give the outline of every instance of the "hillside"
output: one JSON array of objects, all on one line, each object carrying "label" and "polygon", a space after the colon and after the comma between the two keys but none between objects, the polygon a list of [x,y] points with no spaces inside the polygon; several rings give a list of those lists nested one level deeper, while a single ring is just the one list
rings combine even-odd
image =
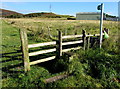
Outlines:
[{"label": "hillside", "polygon": [[34,17],[47,18],[68,18],[73,17],[75,16],[65,15],[60,15],[50,12],[45,12],[33,13],[23,14],[13,11],[2,9],[0,9],[0,16],[2,17],[11,18],[15,18],[28,17],[26,18],[30,17]]},{"label": "hillside", "polygon": [[53,17],[54,19],[54,17],[59,18],[60,18],[60,15],[58,15],[54,13],[44,12],[40,12],[42,13],[33,13],[25,14],[24,17],[46,17],[50,18],[51,17],[52,18]]},{"label": "hillside", "polygon": [[[22,14],[14,11],[2,9],[0,9],[0,17],[11,18],[23,18],[21,17],[28,18],[34,17],[47,18],[67,18],[69,20],[74,20],[77,19],[73,16],[67,15],[60,15],[55,13],[49,12],[44,12],[34,13]],[[104,13],[106,17],[105,21],[106,20],[110,20],[115,21],[119,18],[115,16],[114,16]]]},{"label": "hillside", "polygon": [[14,14],[23,15],[23,14],[13,11],[10,10],[0,9],[0,16],[4,16],[2,17],[13,15]]}]

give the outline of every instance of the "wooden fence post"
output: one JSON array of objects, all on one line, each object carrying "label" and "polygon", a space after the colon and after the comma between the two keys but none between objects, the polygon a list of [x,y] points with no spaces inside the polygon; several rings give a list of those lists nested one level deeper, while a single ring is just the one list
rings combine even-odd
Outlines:
[{"label": "wooden fence post", "polygon": [[59,32],[58,41],[59,39],[58,44],[58,57],[60,58],[62,55],[62,32],[60,30]]},{"label": "wooden fence post", "polygon": [[20,30],[20,36],[22,48],[23,57],[24,63],[24,68],[25,72],[29,71],[30,69],[29,59],[28,50],[28,45],[27,34],[25,30]]},{"label": "wooden fence post", "polygon": [[[90,36],[88,36],[87,39],[87,49],[89,49],[90,45]],[[90,35],[89,32],[88,35]]]},{"label": "wooden fence post", "polygon": [[85,51],[86,47],[86,31],[84,30],[82,30],[83,38],[82,36],[83,42],[83,48]]}]

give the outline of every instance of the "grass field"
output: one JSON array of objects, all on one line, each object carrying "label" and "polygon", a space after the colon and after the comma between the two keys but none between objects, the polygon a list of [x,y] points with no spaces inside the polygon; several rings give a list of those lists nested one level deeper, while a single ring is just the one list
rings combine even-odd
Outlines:
[{"label": "grass field", "polygon": [[[24,73],[23,63],[21,53],[21,47],[20,49],[21,44],[20,40],[19,29],[23,29],[27,30],[28,34],[28,38],[29,44],[31,43],[35,43],[49,41],[54,40],[49,37],[49,33],[50,34],[56,39],[57,34],[57,29],[62,30],[63,34],[64,35],[68,35],[78,33],[76,34],[80,34],[82,33],[82,29],[86,29],[87,33],[94,34],[99,34],[99,21],[83,21],[85,20],[79,21],[75,20],[53,19],[47,19],[35,18],[29,19],[25,18],[23,19],[2,19],[2,61],[1,59],[2,65],[2,86],[5,87],[55,87],[76,87],[97,88],[112,88],[110,89],[116,88],[120,88],[120,70],[119,72],[120,67],[119,52],[120,54],[119,47],[120,47],[118,38],[119,36],[118,31],[118,22],[110,21],[104,21],[104,25],[103,27],[110,29],[110,37],[103,42],[103,48],[100,53],[99,51],[100,50],[96,48],[84,51],[83,50],[79,50],[75,52],[76,56],[73,61],[69,63],[65,61],[65,57],[57,61],[52,61],[44,63],[37,65],[31,66],[31,71],[27,73]],[[44,79],[49,78],[53,76],[65,73],[66,71],[72,75],[67,78],[53,83],[46,84],[44,83]],[[42,56],[53,55],[51,54],[46,54],[48,55],[44,55]]]}]

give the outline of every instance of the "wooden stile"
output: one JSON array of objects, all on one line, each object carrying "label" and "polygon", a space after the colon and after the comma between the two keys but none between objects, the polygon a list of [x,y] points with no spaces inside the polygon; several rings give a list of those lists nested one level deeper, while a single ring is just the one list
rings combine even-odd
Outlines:
[{"label": "wooden stile", "polygon": [[20,30],[20,37],[22,46],[22,50],[24,63],[24,67],[25,69],[24,68],[25,72],[26,72],[30,70],[29,58],[28,51],[28,45],[27,34],[25,30]]},{"label": "wooden stile", "polygon": [[[82,48],[82,47],[76,47],[64,49],[62,49],[62,46],[70,45],[75,44],[83,43],[83,48],[85,50],[87,49],[85,48],[89,49],[90,45],[90,37],[97,36],[99,37],[101,35],[99,34],[90,35],[89,32],[86,36],[86,31],[84,30],[82,30],[82,35],[72,35],[62,36],[62,32],[60,31],[58,31],[58,39],[56,43],[56,41],[48,42],[33,44],[28,45],[27,34],[25,30],[20,30],[20,37],[21,41],[22,49],[24,64],[24,68],[25,72],[29,71],[30,69],[30,65],[34,65],[39,63],[44,62],[55,59],[57,56],[57,58],[61,58],[62,54],[62,52],[67,52],[71,50],[77,50]],[[29,56],[33,56],[47,53],[54,52],[56,51],[56,56],[53,56],[38,60],[30,62],[29,57]],[[44,46],[48,46],[49,45],[56,45],[56,48],[49,49],[45,50],[38,51],[29,53],[28,50],[30,48],[32,48]],[[63,42],[62,44],[62,39],[73,38],[80,38],[78,37],[82,37],[82,40],[77,41]],[[47,80],[45,81],[47,81],[51,80],[49,79]]]}]

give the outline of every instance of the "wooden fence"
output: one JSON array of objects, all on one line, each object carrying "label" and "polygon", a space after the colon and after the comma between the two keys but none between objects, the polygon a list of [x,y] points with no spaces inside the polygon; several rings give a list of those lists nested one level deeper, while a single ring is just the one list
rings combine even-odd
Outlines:
[{"label": "wooden fence", "polygon": [[[72,50],[77,50],[81,48],[83,48],[85,50],[86,48],[89,49],[90,41],[90,37],[95,36],[99,36],[99,34],[90,35],[89,32],[87,35],[85,30],[82,31],[82,35],[72,35],[62,36],[62,32],[60,30],[58,36],[58,40],[56,41],[48,42],[33,44],[28,44],[27,35],[26,31],[24,30],[20,30],[20,35],[22,47],[23,58],[24,62],[24,66],[25,72],[30,70],[30,66],[33,65],[43,62],[44,62],[55,59],[56,57],[59,58],[61,57],[63,52],[66,52]],[[51,52],[56,52],[56,55],[42,59],[41,59],[34,61],[30,62],[30,61],[29,57],[32,56],[34,56],[42,54],[50,53]],[[56,47],[51,49],[38,51],[29,53],[29,49],[32,48],[45,46],[49,46],[50,45],[55,45]],[[67,45],[78,44],[81,43],[83,44],[83,47],[81,46],[71,48],[63,49],[62,47]],[[65,39],[70,39],[72,38],[81,38],[81,40],[75,41],[65,42],[61,41]]]}]

